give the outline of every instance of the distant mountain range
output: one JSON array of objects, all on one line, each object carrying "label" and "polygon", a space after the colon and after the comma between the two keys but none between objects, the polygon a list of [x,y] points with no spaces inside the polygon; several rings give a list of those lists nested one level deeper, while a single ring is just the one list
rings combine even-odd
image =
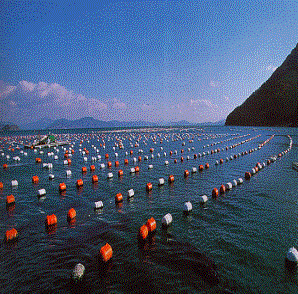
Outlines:
[{"label": "distant mountain range", "polygon": [[[91,117],[85,117],[80,119],[75,120],[59,119],[58,120],[44,119],[38,121],[25,124],[20,124],[20,129],[25,130],[47,130],[61,129],[98,128],[116,128],[147,127],[170,126],[176,127],[177,126],[207,126],[224,125],[225,123],[225,119],[217,122],[197,123],[198,124],[193,123],[183,120],[176,122],[150,122],[142,121],[124,122],[115,120],[109,121],[103,121],[95,119]],[[0,122],[0,129],[7,125],[12,126],[12,130],[19,127],[11,123],[7,122]]]}]

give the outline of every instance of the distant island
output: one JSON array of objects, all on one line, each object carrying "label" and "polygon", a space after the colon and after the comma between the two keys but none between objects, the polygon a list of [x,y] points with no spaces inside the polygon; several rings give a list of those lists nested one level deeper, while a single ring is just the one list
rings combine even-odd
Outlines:
[{"label": "distant island", "polygon": [[0,130],[3,131],[18,131],[20,130],[19,126],[11,123],[0,123]]},{"label": "distant island", "polygon": [[249,97],[248,97],[244,103],[236,108],[227,116],[225,125],[244,126],[265,126],[298,127],[298,43],[279,68],[278,67],[267,81]]}]

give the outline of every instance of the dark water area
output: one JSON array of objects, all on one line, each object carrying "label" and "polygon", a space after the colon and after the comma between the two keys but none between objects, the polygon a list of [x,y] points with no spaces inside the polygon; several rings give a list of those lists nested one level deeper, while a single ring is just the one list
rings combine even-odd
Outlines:
[{"label": "dark water area", "polygon": [[[0,193],[0,232],[2,240],[0,247],[0,293],[298,293],[298,281],[297,272],[290,272],[285,267],[285,257],[289,248],[297,247],[298,209],[297,193],[298,189],[298,174],[292,167],[292,162],[297,161],[298,141],[298,130],[293,128],[213,127],[189,128],[119,130],[67,130],[56,132],[57,138],[70,140],[72,146],[64,146],[69,150],[74,149],[70,165],[64,164],[64,147],[40,149],[44,152],[23,148],[27,138],[32,144],[34,132],[0,133],[0,181],[4,186]],[[156,220],[157,228],[145,241],[138,241],[139,228],[152,217]],[[212,190],[242,177],[243,183],[213,199]],[[100,248],[107,243],[113,248],[113,257],[106,265],[101,261]],[[277,159],[246,180],[244,175],[259,163],[266,163],[274,155]],[[85,266],[84,278],[78,282],[73,282],[72,273],[77,262]],[[58,220],[56,228],[48,232],[45,226],[46,216],[54,213]],[[13,228],[19,232],[16,242],[5,242],[5,232]],[[162,227],[162,217],[168,213],[172,214],[173,222],[168,228]],[[67,213],[70,208],[76,209],[76,220],[70,223],[67,219]],[[192,212],[187,215],[183,213],[183,204],[188,201],[192,203]],[[13,194],[15,198],[15,206],[6,206],[6,197]],[[115,204],[116,193],[123,193],[123,203]],[[103,201],[103,210],[93,210],[96,201]],[[58,185],[64,181],[67,190],[60,194]],[[138,165],[141,172],[131,174],[129,169]],[[45,188],[46,197],[38,198],[38,190]],[[199,200],[201,195],[207,195],[208,200],[203,206]],[[127,200],[128,189],[134,189],[135,196]],[[84,183],[82,188],[78,189],[75,182],[81,178]],[[199,165],[210,164],[209,168],[199,172]],[[32,184],[32,178],[36,174],[39,178],[39,184]],[[53,169],[43,168],[43,163],[53,163]],[[98,184],[92,184],[92,177],[95,173],[98,177]],[[154,188],[148,193],[145,188],[149,181]],[[168,177],[172,174],[175,178],[174,183],[168,184]],[[18,187],[12,187],[11,180],[18,180]],[[163,186],[157,185],[160,178],[166,179]],[[118,170],[123,169],[123,177],[118,177]],[[42,164],[34,163],[37,157],[41,158]],[[106,179],[109,172],[113,173],[113,179]],[[82,166],[87,166],[87,173],[82,173]],[[187,169],[190,173],[186,179],[183,173]],[[71,170],[71,177],[66,177],[66,170]],[[108,160],[112,162],[112,168],[107,167]],[[90,171],[90,165],[95,165],[95,171]],[[49,180],[49,173],[55,176],[53,180]],[[118,148],[121,139],[124,149]],[[290,136],[294,142],[290,150]],[[89,151],[89,155],[83,153],[85,147]],[[197,173],[191,173],[193,167],[197,168]],[[258,146],[270,139],[262,148]],[[223,164],[215,164],[223,158]],[[115,161],[119,161],[119,166],[115,168]],[[109,160],[105,159],[105,154],[109,154]],[[99,168],[103,162],[106,168]],[[227,149],[231,144],[236,147]],[[212,152],[218,148],[221,152]],[[152,163],[153,169],[147,169]],[[9,165],[5,170],[3,164]],[[123,164],[128,159],[128,165]]]}]

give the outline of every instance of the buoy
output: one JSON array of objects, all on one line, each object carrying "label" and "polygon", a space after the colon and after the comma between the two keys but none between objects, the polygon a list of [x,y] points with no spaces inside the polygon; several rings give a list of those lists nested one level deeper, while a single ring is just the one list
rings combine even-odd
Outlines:
[{"label": "buoy", "polygon": [[4,189],[3,188],[3,184],[4,183],[0,182],[0,190]]},{"label": "buoy", "polygon": [[115,202],[118,203],[123,201],[123,197],[121,193],[117,193],[115,197]]},{"label": "buoy", "polygon": [[221,185],[220,190],[220,194],[224,194],[226,190],[225,186],[223,185]]},{"label": "buoy", "polygon": [[207,195],[201,195],[203,196],[199,196],[199,202],[202,204],[206,203],[208,200],[208,199]]},{"label": "buoy", "polygon": [[105,159],[108,159],[109,158],[109,154],[105,154]]},{"label": "buoy", "polygon": [[92,178],[92,183],[97,183],[98,181],[98,176],[97,175],[93,175]]},{"label": "buoy", "polygon": [[153,169],[153,165],[151,164],[152,165],[148,165],[148,169]]},{"label": "buoy", "polygon": [[101,246],[100,254],[103,262],[107,262],[111,259],[113,254],[112,248],[107,242],[102,248]]},{"label": "buoy", "polygon": [[46,226],[49,227],[57,225],[57,218],[55,214],[51,214],[53,215],[47,215],[46,222]]},{"label": "buoy", "polygon": [[217,198],[218,196],[218,189],[216,188],[215,187],[212,191],[212,196],[213,198]]},{"label": "buoy", "polygon": [[236,187],[238,183],[237,184],[237,180],[234,179],[232,182],[232,186],[235,187]]},{"label": "buoy", "polygon": [[177,163],[177,159],[174,159],[174,163]]},{"label": "buoy", "polygon": [[226,190],[231,190],[232,188],[232,183],[228,182],[225,186]]},{"label": "buoy", "polygon": [[67,164],[70,165],[71,165],[71,159],[67,159]]},{"label": "buoy", "polygon": [[152,216],[151,218],[147,220],[146,225],[148,229],[148,232],[151,233],[155,231],[156,227],[156,222],[154,218]]},{"label": "buoy", "polygon": [[238,186],[239,185],[243,183],[243,179],[241,178],[240,177],[237,181]]},{"label": "buoy", "polygon": [[41,161],[42,163],[41,158],[36,158],[35,161],[37,163],[41,163]]},{"label": "buoy", "polygon": [[94,210],[101,209],[103,208],[103,202],[102,201],[98,201],[94,203],[95,205]]},{"label": "buoy", "polygon": [[14,227],[13,229],[6,231],[5,237],[5,241],[7,242],[11,242],[16,241],[17,237],[18,237],[18,233],[16,229]]},{"label": "buoy", "polygon": [[147,183],[146,187],[146,191],[149,192],[152,190],[152,184],[151,183]]},{"label": "buoy", "polygon": [[107,179],[112,179],[113,177],[113,172],[112,174],[111,172],[107,174]]},{"label": "buoy", "polygon": [[107,164],[108,168],[111,168],[112,166],[112,164],[110,160]]},{"label": "buoy", "polygon": [[33,183],[37,184],[39,181],[39,180],[38,176],[33,176],[32,179],[32,183]]},{"label": "buoy", "polygon": [[44,189],[39,189],[37,193],[39,198],[40,197],[41,197],[45,195],[46,194],[46,190],[43,188]]},{"label": "buoy", "polygon": [[174,176],[172,175],[170,175],[168,179],[169,184],[170,183],[173,183],[174,181]]},{"label": "buoy", "polygon": [[251,178],[251,173],[249,172],[245,172],[245,179],[248,180]]},{"label": "buoy", "polygon": [[140,170],[138,166],[135,167],[135,171],[137,174]]},{"label": "buoy", "polygon": [[72,172],[70,171],[72,170],[66,170],[66,177],[71,177]]},{"label": "buoy", "polygon": [[192,210],[192,206],[191,202],[187,201],[189,202],[185,202],[183,206],[183,212],[186,214],[190,213]]},{"label": "buoy", "polygon": [[93,165],[90,166],[90,171],[95,171],[95,166]]},{"label": "buoy", "polygon": [[120,169],[118,172],[118,177],[122,177],[123,175],[123,170]]},{"label": "buoy", "polygon": [[210,168],[209,167],[209,163],[206,163],[205,166],[206,169]]},{"label": "buoy", "polygon": [[160,186],[164,185],[165,181],[164,182],[164,178],[160,178],[158,181],[158,185]]},{"label": "buoy", "polygon": [[118,167],[119,165],[119,161],[115,161],[115,167]]},{"label": "buoy", "polygon": [[83,180],[82,179],[78,179],[76,183],[77,187],[82,187],[83,185]]},{"label": "buoy", "polygon": [[185,178],[189,176],[189,171],[187,170],[184,171],[184,176]]},{"label": "buoy", "polygon": [[125,165],[128,165],[128,159],[125,159],[124,162]]},{"label": "buoy", "polygon": [[105,168],[105,164],[103,163],[100,164],[100,169],[104,169]]},{"label": "buoy", "polygon": [[7,164],[3,164],[3,169],[7,169],[8,165]]},{"label": "buoy", "polygon": [[66,184],[65,183],[60,183],[59,186],[60,193],[62,191],[64,191],[66,190]]},{"label": "buoy", "polygon": [[203,165],[199,165],[199,171],[203,171],[204,170],[204,166]]},{"label": "buoy", "polygon": [[148,234],[148,228],[145,224],[141,226],[139,230],[139,237],[143,240],[145,240],[147,238]]},{"label": "buoy", "polygon": [[81,280],[83,277],[85,270],[85,268],[83,264],[80,263],[76,264],[76,265],[73,271],[73,279],[76,281]]},{"label": "buoy", "polygon": [[185,161],[184,160],[184,159],[181,155],[181,162]]},{"label": "buoy", "polygon": [[6,204],[9,205],[13,205],[15,203],[15,199],[13,195],[8,195],[6,198]]},{"label": "buoy", "polygon": [[165,163],[165,165],[169,165],[169,161],[166,160]]},{"label": "buoy", "polygon": [[131,168],[130,171],[131,174],[135,173],[135,168]]},{"label": "buoy", "polygon": [[17,187],[18,185],[18,181],[16,180],[12,180],[11,183],[12,187]]},{"label": "buoy", "polygon": [[162,225],[163,227],[167,227],[171,225],[173,218],[172,220],[172,215],[169,213],[167,214],[164,216],[163,215],[162,221]]},{"label": "buoy", "polygon": [[70,208],[72,209],[69,209],[67,216],[67,220],[69,221],[73,220],[76,216],[76,212],[74,208]]},{"label": "buoy", "polygon": [[134,191],[135,190],[131,189],[129,190],[128,191],[128,198],[130,198],[134,196]]},{"label": "buoy", "polygon": [[289,249],[286,255],[285,261],[285,265],[288,269],[293,270],[297,268],[298,258],[298,250],[297,252],[296,248],[293,247]]}]

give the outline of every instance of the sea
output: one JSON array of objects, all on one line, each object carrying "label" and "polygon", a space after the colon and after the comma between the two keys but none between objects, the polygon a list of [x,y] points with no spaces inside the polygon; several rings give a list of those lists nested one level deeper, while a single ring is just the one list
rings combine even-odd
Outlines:
[{"label": "sea", "polygon": [[[298,172],[292,168],[292,163],[298,161],[298,130],[293,128],[212,126],[200,127],[186,126],[169,128],[99,129],[51,130],[58,141],[68,140],[70,145],[38,149],[24,149],[24,145],[30,145],[49,131],[23,131],[0,133],[0,180],[3,184],[0,194],[0,293],[298,293],[298,278],[296,269],[288,269],[285,265],[285,258],[289,249],[298,245]],[[139,234],[140,229],[152,217],[156,223],[156,228],[143,240]],[[112,258],[105,263],[102,259],[101,248],[107,244],[112,247]],[[78,280],[73,278],[74,268],[79,262],[85,267],[84,275]],[[232,183],[231,189],[212,197],[213,189]],[[48,227],[46,223],[47,216],[54,214],[58,220],[56,225]],[[17,232],[17,237],[7,242],[6,233],[14,228]],[[76,212],[75,219],[68,221],[67,214],[72,207]],[[14,195],[15,203],[8,206],[6,202],[9,195]],[[123,201],[116,204],[115,195],[122,193]],[[59,183],[65,183],[67,191],[59,192]],[[95,204],[101,200],[104,208],[95,210]],[[185,211],[185,202],[190,202],[193,210]],[[38,176],[40,182],[32,184],[32,176]],[[163,226],[166,214],[172,222]],[[152,184],[152,191],[146,192],[147,182]],[[40,197],[37,193],[43,188],[47,194]],[[77,179],[82,179],[84,186],[77,187]],[[134,197],[128,197],[129,189],[134,189]],[[93,175],[98,176],[98,183],[92,183]],[[174,182],[168,183],[168,177],[174,175]],[[245,178],[246,171],[251,173],[250,179]],[[137,165],[140,172],[131,172]],[[164,178],[164,185],[159,185],[160,178]],[[82,167],[86,167],[88,172],[82,173]],[[184,177],[185,170],[189,170],[189,175]],[[11,185],[14,180],[18,182],[17,186]],[[36,163],[36,158],[40,158],[42,163]],[[117,176],[121,168],[123,176]],[[202,204],[203,194],[207,200]],[[95,171],[89,170],[93,164]]]}]

